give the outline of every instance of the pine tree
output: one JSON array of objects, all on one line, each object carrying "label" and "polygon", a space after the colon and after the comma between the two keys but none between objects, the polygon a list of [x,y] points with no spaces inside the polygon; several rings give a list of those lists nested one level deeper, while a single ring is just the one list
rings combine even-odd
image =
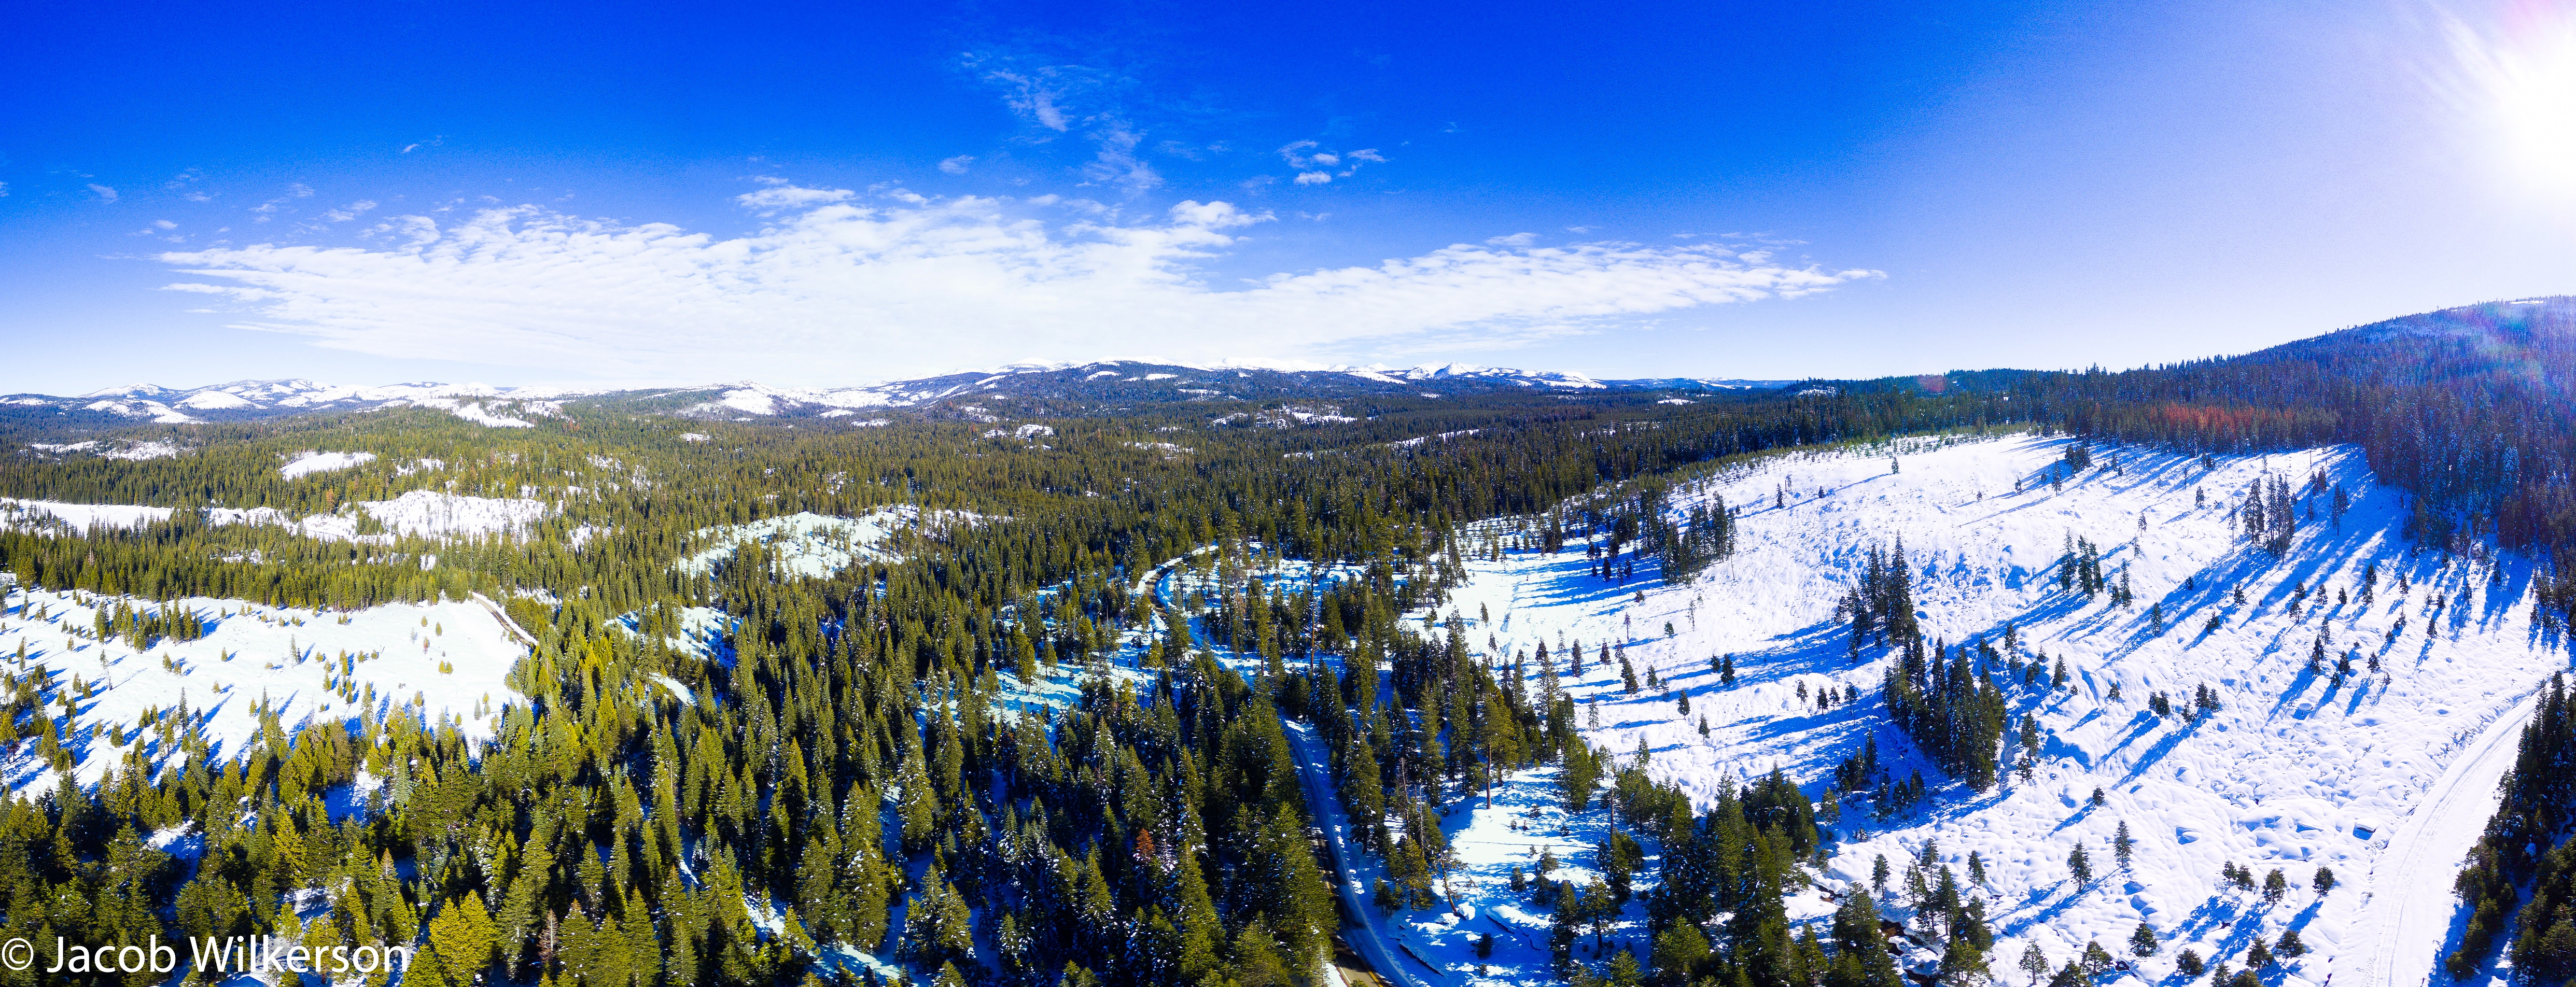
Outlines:
[{"label": "pine tree", "polygon": [[2125,870],[2130,866],[2134,845],[2129,829],[2123,819],[2117,826],[2113,840],[2114,855],[2119,867]]},{"label": "pine tree", "polygon": [[2089,884],[2092,879],[2092,872],[2089,858],[2082,844],[2078,843],[2072,849],[2067,859],[2067,864],[2074,883],[2079,887]]},{"label": "pine tree", "polygon": [[2082,953],[2080,961],[2082,968],[2087,976],[2097,977],[2109,971],[2116,965],[2116,959],[2096,941],[2088,941]]},{"label": "pine tree", "polygon": [[2017,964],[2019,970],[2029,977],[2031,984],[2036,987],[2042,977],[2050,973],[2050,962],[2035,939],[2026,944],[2026,948]]},{"label": "pine tree", "polygon": [[2295,959],[2305,954],[2307,949],[2296,928],[2284,929],[2276,944],[2275,951],[2279,956]]},{"label": "pine tree", "polygon": [[2142,921],[2129,939],[2132,954],[2141,957],[2153,956],[2160,950],[2159,942],[2152,928]]}]

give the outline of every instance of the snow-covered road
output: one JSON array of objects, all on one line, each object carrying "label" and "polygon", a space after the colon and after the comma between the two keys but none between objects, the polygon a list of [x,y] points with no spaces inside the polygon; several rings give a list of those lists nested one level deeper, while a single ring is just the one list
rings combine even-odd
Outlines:
[{"label": "snow-covered road", "polygon": [[2416,987],[2431,983],[2458,904],[2452,889],[2453,878],[2500,800],[2499,781],[2514,762],[2520,734],[2539,700],[2538,690],[2487,726],[2397,828],[2368,878],[2367,899],[2353,925],[2360,947],[2337,965],[2351,968],[2361,987]]},{"label": "snow-covered road", "polygon": [[1336,797],[1326,766],[1328,756],[1324,742],[1308,724],[1290,722],[1287,731],[1310,808],[1324,833],[1334,869],[1333,882],[1347,914],[1359,925],[1345,931],[1345,939],[1367,959],[1380,977],[1400,987],[1439,987],[1447,981],[1429,975],[1427,966],[1406,953],[1395,932],[1384,927],[1379,914],[1367,900],[1352,862],[1360,852],[1348,844],[1350,826]]}]

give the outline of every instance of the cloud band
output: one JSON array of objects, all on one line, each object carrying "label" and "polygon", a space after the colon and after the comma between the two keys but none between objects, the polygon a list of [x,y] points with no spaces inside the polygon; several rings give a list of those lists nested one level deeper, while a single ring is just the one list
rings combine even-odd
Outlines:
[{"label": "cloud band", "polygon": [[1250,225],[1268,220],[1223,202],[1184,202],[1145,222],[1117,223],[1054,199],[927,198],[900,191],[863,201],[846,191],[775,186],[743,198],[771,222],[755,234],[725,240],[663,224],[625,225],[568,217],[529,206],[485,211],[451,227],[408,215],[377,226],[378,248],[257,245],[159,255],[196,278],[170,288],[227,297],[252,316],[242,327],[308,335],[323,345],[383,356],[469,361],[630,380],[760,379],[782,383],[841,384],[932,373],[1010,358],[1093,359],[1105,353],[1153,352],[1199,359],[1289,356],[1432,337],[1498,343],[1699,306],[1812,293],[1877,272],[1792,267],[1717,246],[1461,244],[1379,264],[1278,274],[1233,284],[1211,284],[1206,269]]}]

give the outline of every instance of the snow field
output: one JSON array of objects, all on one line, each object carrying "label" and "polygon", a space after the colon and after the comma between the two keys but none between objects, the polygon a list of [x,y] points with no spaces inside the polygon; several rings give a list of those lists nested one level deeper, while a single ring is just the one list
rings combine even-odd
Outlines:
[{"label": "snow field", "polygon": [[[170,714],[183,700],[219,759],[237,755],[258,733],[254,708],[265,698],[291,733],[302,725],[412,710],[434,721],[452,717],[468,737],[492,737],[501,710],[522,698],[503,683],[507,673],[526,650],[478,603],[396,604],[339,613],[265,606],[237,600],[186,598],[170,605],[194,610],[209,624],[206,636],[194,641],[159,640],[140,652],[121,638],[94,640],[94,616],[117,605],[116,597],[7,587],[6,607],[0,609],[0,663],[17,675],[40,669],[46,674],[44,713],[62,726],[81,784],[94,784],[140,743],[146,760],[165,768],[180,765],[178,750],[136,727],[148,713]],[[0,746],[0,781],[21,794],[48,791],[55,781],[31,737]],[[89,692],[66,721],[58,700],[75,681]],[[158,609],[147,601],[128,601],[138,611]]]},{"label": "snow field", "polygon": [[[763,544],[791,575],[825,579],[858,562],[891,561],[901,557],[885,545],[898,532],[917,528],[925,520],[918,509],[907,504],[878,508],[857,517],[835,517],[806,512],[741,524],[701,529],[693,534],[704,544],[711,546],[677,563],[682,571],[694,574],[712,573],[716,565],[745,544]],[[975,520],[973,515],[962,512],[943,512],[927,520],[933,523]]]},{"label": "snow field", "polygon": [[371,452],[320,452],[308,451],[295,458],[280,468],[281,474],[287,479],[293,479],[303,476],[352,468],[374,461],[377,457]]},{"label": "snow field", "polygon": [[[2297,927],[2311,953],[2282,963],[2277,983],[2321,982],[2343,956],[2366,951],[2347,934],[2366,896],[2410,895],[2447,917],[2455,855],[2415,855],[2418,865],[2372,873],[2391,837],[2466,746],[2567,660],[2533,635],[2525,599],[2531,574],[2521,560],[2443,563],[2436,553],[2409,554],[2399,494],[2378,487],[2353,448],[2223,458],[2208,472],[2194,458],[2139,448],[2096,448],[2093,467],[2054,491],[2045,480],[2068,441],[2017,437],[1911,443],[1898,454],[1829,452],[1780,456],[1727,474],[1675,507],[1714,493],[1739,508],[1737,553],[1684,586],[1662,587],[1646,576],[1617,586],[1587,574],[1579,540],[1559,555],[1513,551],[1502,562],[1480,561],[1452,604],[1506,654],[1530,652],[1544,639],[1563,670],[1564,644],[1583,641],[1586,671],[1566,688],[1601,717],[1591,741],[1624,757],[1647,743],[1654,773],[1701,797],[1779,766],[1819,795],[1835,764],[1873,737],[1896,779],[1919,768],[1936,792],[1913,811],[1882,820],[1855,806],[1841,820],[1831,882],[1866,885],[1877,854],[1901,871],[1927,837],[1964,880],[1968,853],[1983,858],[2000,976],[2033,940],[2058,964],[2095,940],[2138,968],[2117,978],[2179,984],[2173,958],[2183,946],[2239,966],[2251,941]],[[2019,625],[2023,654],[2065,660],[2073,691],[2007,688],[2013,718],[2035,713],[2044,733],[2034,777],[1979,794],[1947,782],[1888,721],[1878,693],[1889,652],[1872,646],[1853,662],[1835,604],[1855,584],[1866,548],[1903,537],[1924,633],[1957,646],[1980,634],[1999,647],[2006,621]],[[2246,487],[2269,470],[2299,486],[2318,470],[2355,496],[2339,526],[2319,494],[2290,551],[2277,562],[2247,544],[2236,521]],[[2125,609],[2057,589],[2054,566],[2067,540],[2082,537],[2101,546],[2106,576],[2130,579],[2137,600]],[[2221,862],[2285,872],[2294,890],[2277,905],[2219,884]],[[2148,694],[2165,691],[2183,706],[2206,683],[2226,705],[2200,725],[2147,712]],[[1611,642],[1669,686],[1628,695],[1596,650]],[[2329,660],[2352,652],[2356,675],[2338,687],[2304,670],[2314,640],[2330,631]],[[2473,832],[2495,803],[2492,784],[2443,806]],[[2115,864],[2107,841],[2124,820],[2138,845],[2128,870]],[[1860,689],[1861,700],[1820,710],[1799,688]],[[2065,861],[2079,841],[2094,859],[2094,883],[2075,887]],[[2155,957],[2130,957],[2125,942],[2142,921],[2164,942]],[[2332,866],[2342,886],[2322,901],[2307,885],[2317,867]],[[1732,653],[1738,680],[1722,687],[1710,659]],[[2365,566],[2380,567],[2374,602],[2358,598]],[[2418,983],[2428,971],[2395,970],[2388,983]],[[2166,629],[2150,628],[2149,605],[2162,603]],[[1682,717],[1672,694],[1687,692],[1693,715]],[[2292,608],[2298,586],[2321,592]]]},{"label": "snow field", "polygon": [[[358,501],[345,504],[341,513],[312,515],[296,521],[274,508],[209,508],[205,516],[211,525],[243,524],[282,527],[292,534],[324,540],[390,545],[397,539],[394,534],[360,535],[358,513],[368,515],[396,534],[438,538],[479,537],[500,534],[528,538],[530,528],[555,513],[551,504],[533,499],[471,497],[436,491],[414,490],[387,501]],[[101,505],[0,498],[0,525],[21,530],[44,530],[57,521],[81,532],[95,526],[135,530],[169,519],[173,508],[129,505]]]}]

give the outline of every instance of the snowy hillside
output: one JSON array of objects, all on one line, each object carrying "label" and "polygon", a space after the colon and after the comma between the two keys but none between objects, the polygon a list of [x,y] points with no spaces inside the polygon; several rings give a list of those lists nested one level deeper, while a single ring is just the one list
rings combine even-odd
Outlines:
[{"label": "snowy hillside", "polygon": [[[155,716],[167,724],[182,704],[222,759],[237,756],[259,731],[255,708],[266,702],[290,733],[300,725],[413,710],[433,721],[452,717],[468,737],[492,737],[498,712],[520,698],[503,684],[505,676],[526,649],[480,602],[390,605],[342,613],[265,606],[238,600],[186,598],[168,605],[194,612],[207,624],[205,635],[189,642],[158,638],[145,650],[113,631],[101,641],[96,621],[119,604],[154,612],[162,605],[75,592],[34,591],[1,584],[8,592],[0,616],[0,663],[11,675],[34,676],[82,784],[92,784],[137,751],[149,764],[168,765],[179,749],[155,731],[137,729]],[[0,744],[0,780],[13,792],[42,792],[56,784],[34,738]],[[77,710],[65,718],[61,703],[72,696]]]},{"label": "snowy hillside", "polygon": [[[2060,964],[2096,940],[2161,985],[2185,945],[2216,966],[2295,927],[2312,953],[2282,960],[2290,983],[2322,983],[2333,972],[2399,985],[2422,982],[2451,928],[2450,875],[2492,807],[2523,699],[2567,658],[2530,626],[2524,565],[2409,553],[2398,492],[2377,488],[2356,450],[2336,448],[2214,461],[2143,449],[2093,448],[2093,466],[2053,489],[2067,441],[2017,437],[1988,441],[1912,441],[1895,450],[1781,456],[1729,474],[1675,506],[1715,493],[1740,510],[1738,552],[1683,587],[1592,576],[1579,539],[1558,555],[1512,550],[1503,561],[1480,561],[1453,604],[1508,656],[1583,646],[1584,674],[1567,687],[1598,721],[1589,739],[1622,756],[1648,746],[1652,772],[1700,795],[1779,767],[1818,795],[1837,764],[1873,739],[1894,779],[1919,769],[1935,790],[1921,805],[1881,820],[1857,805],[1841,817],[1831,878],[1866,886],[1882,853],[1901,874],[1927,838],[1961,878],[1973,851],[1984,865],[2001,976],[2031,941]],[[2035,714],[2042,734],[2033,773],[1981,794],[1947,780],[1893,727],[1879,694],[1890,652],[1874,645],[1853,659],[1839,602],[1854,586],[1866,551],[1902,538],[1924,634],[1955,646],[1979,637],[1999,648],[2011,623],[2024,661],[2065,662],[2070,687],[2007,686],[2012,721]],[[2286,477],[2306,511],[2286,555],[2276,560],[2242,537],[2238,516],[2248,486],[2270,473]],[[2135,593],[2130,606],[2060,588],[2058,560],[2076,538],[2098,545],[2104,575]],[[2277,904],[2220,882],[2223,862],[2284,873],[2292,890]],[[1608,644],[1665,685],[1627,692]],[[2335,522],[2328,494],[2304,486],[2317,473],[2352,494],[2352,508]],[[2195,688],[2207,685],[2224,706],[2196,726],[2186,718]],[[2155,956],[2134,958],[2126,944],[2142,922],[2164,943]],[[2137,844],[2133,864],[2119,868],[2109,842],[2124,821]],[[2092,884],[2070,879],[2068,853],[2081,842],[2095,864]],[[2321,865],[2343,882],[2322,901],[2309,882]],[[2147,704],[2155,692],[2172,696],[2180,715],[2160,718]],[[1853,690],[1861,697],[1820,709],[1816,696]],[[1736,681],[1728,687],[1713,664],[1730,654]],[[2328,656],[2324,675],[2307,670],[2320,640]],[[2348,655],[2354,672],[2337,685],[2332,662]]]},{"label": "snowy hillside", "polygon": [[378,386],[325,385],[302,379],[239,381],[190,389],[176,389],[138,383],[68,398],[23,393],[0,399],[0,404],[25,408],[75,409],[164,424],[183,424],[217,420],[250,420],[304,412],[369,410],[393,407],[434,408],[489,427],[532,427],[527,417],[559,414],[565,398],[600,393],[549,388],[499,388],[478,384],[419,383]]},{"label": "snowy hillside", "polygon": [[[318,514],[295,520],[274,508],[209,508],[204,517],[210,525],[242,524],[281,527],[293,534],[325,540],[391,545],[399,534],[434,538],[466,538],[505,534],[525,539],[534,525],[552,515],[555,507],[543,501],[517,498],[488,498],[415,490],[386,501],[352,501],[335,514]],[[0,529],[78,534],[94,527],[134,530],[169,519],[174,509],[148,506],[87,504],[0,498]],[[360,516],[371,519],[391,533],[360,534]]]}]

